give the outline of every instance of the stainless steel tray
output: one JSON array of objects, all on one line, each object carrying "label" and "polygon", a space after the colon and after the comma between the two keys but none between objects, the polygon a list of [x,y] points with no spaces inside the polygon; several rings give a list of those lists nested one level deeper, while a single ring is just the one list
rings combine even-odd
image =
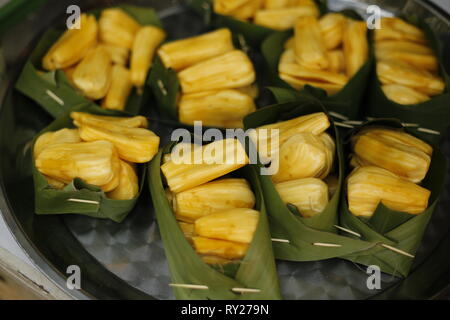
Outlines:
[{"label": "stainless steel tray", "polygon": [[[33,192],[29,153],[30,140],[52,120],[35,103],[13,90],[13,85],[27,57],[41,34],[59,17],[63,16],[68,5],[76,3],[84,10],[111,5],[119,1],[66,1],[52,0],[11,29],[3,38],[2,47],[6,65],[1,72],[0,98],[2,102],[0,109],[0,209],[17,240],[38,267],[60,286],[66,289],[67,267],[71,265],[79,265],[82,272],[82,290],[66,290],[75,298],[173,299],[173,294],[169,286],[170,277],[148,190],[144,190],[137,207],[122,224],[79,216],[38,216],[34,215]],[[380,290],[369,290],[366,284],[368,275],[364,267],[338,259],[306,263],[277,262],[283,296],[287,299],[356,299],[379,298],[431,298],[446,296],[450,281],[450,259],[447,253],[450,249],[450,181],[447,181],[445,192],[430,223],[410,276],[404,280],[383,274]],[[367,4],[377,4],[384,10],[382,14],[414,14],[424,18],[439,32],[447,53],[450,36],[450,18],[435,6],[420,0],[373,1],[329,0],[331,9],[354,8],[364,15]],[[174,39],[196,34],[206,30],[202,20],[183,6],[183,1],[155,1],[120,1],[140,5],[152,6],[159,12],[170,38]],[[172,128],[153,121],[153,130],[163,137],[162,143],[166,142]],[[448,134],[442,147],[445,154],[450,158],[450,144]],[[157,117],[154,106],[148,105],[146,110],[153,118]],[[445,62],[448,70],[450,65],[447,54]]]}]

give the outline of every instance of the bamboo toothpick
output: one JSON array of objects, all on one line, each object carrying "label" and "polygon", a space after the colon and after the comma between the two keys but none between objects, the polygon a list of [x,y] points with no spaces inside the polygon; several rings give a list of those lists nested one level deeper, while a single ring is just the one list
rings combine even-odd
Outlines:
[{"label": "bamboo toothpick", "polygon": [[163,83],[162,80],[158,79],[157,82],[158,86],[160,89],[163,95],[166,96],[168,94],[166,89],[165,88]]},{"label": "bamboo toothpick", "polygon": [[329,243],[325,243],[315,242],[317,243],[313,243],[311,244],[315,246],[330,247],[342,247],[342,245]]},{"label": "bamboo toothpick", "polygon": [[71,198],[66,201],[74,202],[90,204],[94,204],[99,205],[99,202],[97,201],[92,200],[88,200],[80,199]]},{"label": "bamboo toothpick", "polygon": [[343,122],[344,124],[353,125],[360,125],[364,122],[363,121],[353,120],[347,120]]},{"label": "bamboo toothpick", "polygon": [[51,90],[47,89],[46,92],[47,95],[49,96],[55,101],[62,106],[64,106],[64,101],[60,98],[54,93]]},{"label": "bamboo toothpick", "polygon": [[403,123],[401,124],[405,127],[418,127],[419,125],[420,124],[412,123]]},{"label": "bamboo toothpick", "polygon": [[387,249],[397,253],[400,254],[407,256],[411,258],[415,258],[415,256],[411,254],[397,248],[393,247],[389,245],[383,244],[381,244],[381,246]]},{"label": "bamboo toothpick", "polygon": [[[188,284],[170,283],[169,286],[171,287],[188,289],[199,290],[209,290],[209,287],[205,285]],[[258,293],[262,291],[259,289],[245,288],[234,288],[230,289],[234,292],[239,293]]]},{"label": "bamboo toothpick", "polygon": [[329,114],[334,117],[345,121],[349,120],[349,118],[348,117],[336,112],[332,111],[330,111]]},{"label": "bamboo toothpick", "polygon": [[243,35],[242,34],[238,34],[238,40],[242,50],[247,53],[248,53],[250,49]]},{"label": "bamboo toothpick", "polygon": [[262,291],[259,289],[242,288],[241,288],[234,288],[230,289],[234,292],[241,293],[258,293]]},{"label": "bamboo toothpick", "polygon": [[169,286],[173,287],[182,288],[198,290],[207,290],[210,288],[207,286],[203,285],[185,284],[170,283]]},{"label": "bamboo toothpick", "polygon": [[334,124],[337,126],[348,128],[349,128],[353,129],[354,127],[353,125],[345,124],[346,123],[336,122],[335,120]]},{"label": "bamboo toothpick", "polygon": [[430,129],[424,128],[419,127],[417,130],[421,132],[422,132],[435,135],[440,135],[440,132]]},{"label": "bamboo toothpick", "polygon": [[290,241],[286,239],[271,238],[273,239],[270,239],[274,242],[289,243],[290,243]]},{"label": "bamboo toothpick", "polygon": [[349,229],[336,225],[333,226],[336,227],[336,228],[348,233],[352,234],[358,237],[362,237],[361,234],[358,233]]}]

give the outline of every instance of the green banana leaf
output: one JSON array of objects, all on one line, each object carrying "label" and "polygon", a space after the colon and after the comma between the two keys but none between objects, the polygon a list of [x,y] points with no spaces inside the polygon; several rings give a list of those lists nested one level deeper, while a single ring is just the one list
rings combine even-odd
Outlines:
[{"label": "green banana leaf", "polygon": [[[229,28],[238,40],[240,42],[239,37],[243,37],[246,43],[250,44],[253,47],[257,47],[272,33],[276,30],[248,22],[239,20],[232,17],[215,13],[213,9],[213,0],[189,0],[187,4],[203,17],[205,24],[211,24],[218,28],[222,27]],[[322,14],[327,12],[327,0],[315,0]]]},{"label": "green banana leaf", "polygon": [[[260,181],[262,186],[267,207],[272,238],[287,240],[290,242],[273,242],[276,258],[285,260],[298,261],[310,261],[321,260],[366,250],[373,248],[375,244],[340,236],[338,234],[338,211],[341,188],[343,181],[343,170],[344,160],[339,133],[333,125],[327,132],[336,139],[337,153],[336,160],[339,179],[339,186],[323,212],[311,218],[304,218],[290,210],[288,206],[284,204],[275,188],[270,176],[260,175]],[[300,116],[317,112],[327,112],[319,100],[311,96],[304,95],[298,101],[274,105],[263,108],[247,116],[244,120],[244,125],[246,130],[282,120],[287,120]],[[337,245],[332,247],[318,246],[314,243],[323,243]]]},{"label": "green banana leaf", "polygon": [[[238,300],[251,299],[255,300],[276,299],[281,299],[278,281],[267,220],[265,206],[255,168],[249,165],[239,170],[239,174],[247,179],[251,185],[256,197],[256,209],[260,211],[260,218],[252,242],[244,259],[239,263],[233,276],[228,275],[204,263],[188,242],[178,225],[171,207],[166,197],[160,167],[163,154],[168,153],[175,144],[171,144],[159,152],[151,162],[149,168],[149,185],[159,228],[170,270],[172,282],[176,284],[191,284],[208,286],[208,290],[197,290],[175,287],[173,289],[177,299],[201,299]],[[259,293],[246,293],[238,294],[232,291],[232,288],[241,288],[260,289]]]},{"label": "green banana leaf", "polygon": [[442,63],[444,60],[444,54],[442,46],[436,34],[426,22],[412,17],[404,18],[409,22],[414,24],[425,32],[430,45],[436,54],[440,63],[439,69],[441,77],[444,79],[446,86],[444,93],[434,97],[428,101],[419,104],[411,105],[402,105],[388,99],[381,88],[381,84],[374,70],[368,92],[365,116],[380,118],[390,117],[399,119],[404,122],[418,124],[420,127],[434,130],[440,132],[440,135],[433,135],[415,130],[413,132],[423,139],[432,142],[439,142],[450,123],[450,76],[446,71]]},{"label": "green banana leaf", "polygon": [[166,119],[174,124],[178,124],[178,109],[177,105],[179,97],[180,88],[181,86],[177,74],[173,69],[165,67],[158,55],[155,60],[148,79],[148,83],[152,91],[157,103],[156,103],[159,113]]},{"label": "green banana leaf", "polygon": [[[90,185],[79,179],[75,179],[62,190],[58,190],[50,187],[47,182],[46,178],[37,170],[34,163],[34,159],[31,159],[34,182],[35,194],[35,212],[40,215],[55,214],[79,214],[102,219],[110,219],[118,223],[122,222],[128,214],[134,207],[138,199],[144,183],[146,172],[146,165],[139,165],[140,181],[140,191],[136,198],[128,200],[116,200],[107,198],[103,191],[97,186]],[[69,115],[71,111],[76,111],[109,116],[131,116],[122,112],[103,109],[90,102],[81,104],[72,108],[72,110],[63,114],[37,135],[39,136],[45,132],[54,131],[64,128],[74,128],[73,122]],[[93,201],[90,203],[85,203],[69,201],[71,199]],[[36,138],[31,146],[33,151]]]},{"label": "green banana leaf", "polygon": [[[436,206],[444,185],[447,168],[446,159],[435,144],[429,171],[421,185],[431,191],[428,209],[419,215],[413,215],[389,209],[380,203],[371,219],[359,218],[350,213],[346,195],[346,186],[342,187],[344,191],[341,196],[340,215],[341,225],[361,235],[363,240],[380,244],[368,252],[359,252],[341,257],[365,265],[378,265],[383,272],[398,276],[406,277],[411,269],[413,258],[398,253],[381,246],[381,244],[387,244],[412,255],[416,253],[422,239],[428,223]],[[397,119],[383,119],[371,121],[349,133],[350,136],[355,134],[360,130],[369,126],[382,126],[396,128],[401,128],[407,132],[414,135],[412,131],[405,129]],[[349,138],[345,145],[347,151],[349,154]],[[346,174],[351,171],[346,165]]]},{"label": "green banana leaf", "polygon": [[[42,37],[26,63],[16,84],[16,89],[35,101],[47,111],[51,115],[56,118],[76,105],[90,101],[79,93],[70,83],[62,69],[48,72],[42,72],[41,62],[43,57],[50,48],[59,38],[66,29],[49,29]],[[154,25],[162,28],[160,20],[153,9],[127,5],[117,6],[122,9],[133,17],[142,25]],[[138,93],[138,89],[134,88],[127,102],[125,111],[134,114],[138,114],[141,108],[149,98],[148,90],[144,89],[142,93]],[[99,18],[101,10],[95,10],[90,12]]]},{"label": "green banana leaf", "polygon": [[[328,111],[333,111],[352,119],[358,119],[361,113],[359,109],[364,96],[371,72],[374,59],[373,54],[373,50],[371,50],[367,61],[339,92],[329,97],[325,90],[308,85],[303,90],[298,91],[279,77],[278,71],[278,67],[281,56],[284,51],[284,44],[289,38],[293,36],[293,30],[282,32],[274,32],[262,43],[261,50],[267,65],[269,80],[272,86],[279,87],[299,93],[313,95],[326,103]],[[361,20],[360,16],[353,11],[349,10],[342,10],[342,14],[355,19]],[[284,98],[293,97],[289,100],[277,101],[280,102],[294,101],[295,94],[293,93]]]}]

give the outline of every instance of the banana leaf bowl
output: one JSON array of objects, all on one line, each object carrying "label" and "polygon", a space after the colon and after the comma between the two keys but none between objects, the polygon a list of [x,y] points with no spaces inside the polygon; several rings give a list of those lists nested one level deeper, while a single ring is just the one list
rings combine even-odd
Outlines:
[{"label": "banana leaf bowl", "polygon": [[[0,211],[17,241],[31,259],[37,268],[75,299],[174,299],[174,294],[169,285],[170,275],[149,192],[145,188],[134,209],[122,223],[75,215],[42,216],[34,213],[34,194],[30,148],[33,137],[52,121],[51,117],[34,102],[14,89],[15,83],[24,65],[40,38],[48,28],[67,17],[66,8],[75,1],[17,0],[0,10],[0,29],[2,40],[0,55],[0,101]],[[310,262],[298,262],[276,261],[283,299],[415,299],[450,298],[450,216],[450,180],[447,180],[444,192],[428,227],[409,276],[404,279],[381,274],[381,289],[370,289],[367,285],[368,272],[366,268],[354,263],[339,259]],[[367,0],[359,1],[329,0],[328,6],[335,11],[350,7],[367,17],[366,6],[373,4],[380,5],[383,14],[416,15],[428,22],[439,35],[446,53],[445,67],[450,71],[450,18],[445,12],[426,1],[414,0]],[[157,12],[170,39],[177,39],[209,30],[202,18],[189,9],[187,1],[136,0],[132,1],[84,0],[75,2],[84,11],[125,3],[133,5],[153,7]],[[151,129],[161,137],[161,145],[168,144],[173,127],[159,119],[155,102],[151,100],[142,109],[141,113],[150,117]],[[81,268],[82,284],[80,290],[68,290],[66,284],[68,266],[77,265]],[[446,132],[441,147],[446,157],[450,159],[450,136]],[[263,68],[262,59],[256,55],[256,68]]]}]

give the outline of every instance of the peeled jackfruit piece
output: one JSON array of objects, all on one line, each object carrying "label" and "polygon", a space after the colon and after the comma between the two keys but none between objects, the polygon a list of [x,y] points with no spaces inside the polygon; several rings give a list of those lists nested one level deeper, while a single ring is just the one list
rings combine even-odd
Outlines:
[{"label": "peeled jackfruit piece", "polygon": [[109,53],[109,54],[113,63],[122,66],[127,67],[128,63],[130,52],[131,51],[127,48],[114,45],[112,44],[102,43],[98,45],[102,47]]},{"label": "peeled jackfruit piece", "polygon": [[334,49],[340,46],[342,42],[344,30],[346,22],[346,18],[342,14],[334,13],[328,13],[321,17],[319,21],[319,25],[323,38],[326,49],[329,50]]},{"label": "peeled jackfruit piece", "polygon": [[77,143],[82,141],[79,134],[78,129],[69,129],[65,128],[57,131],[51,132],[47,132],[39,136],[36,140],[34,147],[34,158],[37,158],[42,151],[46,148],[52,145],[60,143]]},{"label": "peeled jackfruit piece", "polygon": [[330,146],[320,137],[310,133],[299,133],[292,136],[285,142],[281,144],[278,157],[274,159],[278,164],[278,172],[272,176],[272,180],[276,183],[291,180],[305,178],[316,177],[321,179],[326,177],[329,173],[332,167],[332,154],[335,152],[330,150]]},{"label": "peeled jackfruit piece", "polygon": [[157,48],[164,40],[166,36],[165,32],[160,28],[152,26],[144,26],[138,30],[135,36],[132,47],[130,67],[131,71],[131,82],[137,87],[142,87],[146,81],[149,70],[151,66],[154,55]]},{"label": "peeled jackfruit piece", "polygon": [[65,143],[51,145],[41,151],[35,160],[36,168],[43,174],[57,180],[67,183],[71,182],[74,178],[79,178],[92,185],[101,186],[107,185],[116,178],[117,170],[117,166],[120,165],[117,151],[112,143],[105,141],[97,141],[93,142]]},{"label": "peeled jackfruit piece", "polygon": [[208,182],[225,175],[246,165],[249,161],[245,150],[241,144],[237,139],[225,139],[223,140],[215,141],[209,144],[191,150],[182,155],[179,160],[172,158],[161,166],[161,170],[165,177],[168,185],[171,191],[177,193],[187,190]]},{"label": "peeled jackfruit piece", "polygon": [[311,69],[327,69],[329,66],[329,62],[324,41],[317,18],[310,16],[298,19],[295,25],[294,34],[294,49],[297,63]]},{"label": "peeled jackfruit piece", "polygon": [[131,16],[121,9],[117,8],[110,8],[102,11],[99,21],[99,35],[102,42],[126,48],[131,49],[133,44],[134,38],[140,27],[139,23]]},{"label": "peeled jackfruit piece", "polygon": [[427,71],[413,66],[412,64],[397,60],[383,60],[377,62],[377,66],[376,69],[378,77],[382,84],[398,84],[409,87],[430,96],[441,94],[445,88],[445,83],[441,77],[434,75]]},{"label": "peeled jackfruit piece", "polygon": [[142,116],[126,117],[104,116],[98,115],[82,112],[71,112],[70,116],[74,120],[74,124],[79,127],[85,125],[103,127],[107,128],[112,125],[116,126],[120,126],[132,128],[148,128],[148,122],[146,118]]},{"label": "peeled jackfruit piece", "polygon": [[368,54],[369,50],[367,38],[367,27],[365,21],[359,21],[348,19],[346,24],[345,24],[343,36],[343,47],[345,62],[346,73],[349,78],[353,77],[366,62],[368,58]]},{"label": "peeled jackfruit piece", "polygon": [[234,11],[240,7],[252,1],[250,0],[214,0],[214,12],[224,15],[229,15]]},{"label": "peeled jackfruit piece", "polygon": [[[375,52],[377,60],[398,60],[403,61],[412,65],[418,68],[421,68],[429,71],[435,73],[438,71],[439,65],[438,61],[436,57],[433,53],[419,53],[407,50],[403,50],[395,48],[387,49],[383,49],[383,45],[381,48],[377,44]],[[415,46],[417,44],[411,43]],[[420,44],[416,46],[421,46]]]},{"label": "peeled jackfruit piece", "polygon": [[433,151],[433,147],[420,139],[400,130],[383,128],[372,127],[367,129],[369,131],[374,134],[376,134],[395,143],[399,143],[416,148],[420,150],[430,156],[432,155]]},{"label": "peeled jackfruit piece", "polygon": [[295,205],[303,217],[312,217],[322,212],[328,204],[328,185],[321,180],[316,178],[306,178],[304,179],[299,179],[287,181],[275,184],[275,187],[284,203]]},{"label": "peeled jackfruit piece", "polygon": [[281,54],[279,62],[279,70],[281,65],[296,64],[296,59],[295,52],[293,48],[288,48],[290,49],[287,49]]},{"label": "peeled jackfruit piece", "polygon": [[349,209],[352,214],[368,218],[372,216],[380,202],[390,209],[413,214],[421,214],[428,206],[428,202],[430,195],[430,191],[416,184],[401,178],[389,171],[382,168],[371,166],[355,168],[347,179],[347,194]]},{"label": "peeled jackfruit piece", "polygon": [[259,212],[255,210],[247,208],[237,208],[214,213],[195,220],[195,232],[198,236],[221,240],[232,241],[234,242],[247,243],[247,244],[251,242],[259,220]]},{"label": "peeled jackfruit piece", "polygon": [[136,173],[136,170],[133,165],[127,162],[120,160],[120,164],[119,183],[115,189],[111,191],[106,194],[108,198],[118,200],[127,200],[134,199],[138,195],[139,191],[139,184],[138,177]]},{"label": "peeled jackfruit piece", "polygon": [[433,50],[429,46],[409,41],[403,40],[382,40],[384,41],[379,41],[375,43],[376,50],[380,52],[385,51],[396,51],[412,53],[417,54],[421,54],[426,55],[433,54]]},{"label": "peeled jackfruit piece", "polygon": [[380,167],[390,171],[403,178],[411,181],[417,183],[423,180],[427,173],[431,162],[432,147],[424,142],[404,132],[387,129],[368,129],[353,137],[353,149],[358,161],[359,165],[371,165]]},{"label": "peeled jackfruit piece", "polygon": [[73,83],[82,93],[82,94],[91,99],[95,100],[103,98],[109,90],[112,78],[111,76],[112,64],[111,58],[107,51],[102,47],[98,46],[87,53],[83,60],[78,64],[73,74]]},{"label": "peeled jackfruit piece", "polygon": [[211,90],[239,88],[250,85],[255,82],[256,75],[252,63],[247,55],[243,51],[235,50],[199,63],[181,71],[178,75],[183,93],[193,93]]},{"label": "peeled jackfruit piece", "polygon": [[282,31],[287,30],[293,28],[296,22],[299,18],[311,16],[314,17],[318,17],[320,13],[316,5],[306,5],[297,7],[276,9],[269,9],[257,11],[254,17],[254,23],[271,29]]},{"label": "peeled jackfruit piece", "polygon": [[261,9],[262,3],[263,0],[248,0],[247,2],[234,10],[228,14],[226,14],[238,20],[247,21],[253,18],[257,11]]},{"label": "peeled jackfruit piece", "polygon": [[335,72],[324,70],[314,69],[308,68],[298,64],[294,63],[281,63],[279,66],[279,72],[283,74],[291,76],[296,78],[303,79],[307,82],[310,80],[314,82],[327,82],[338,85],[343,86],[347,83],[349,79],[346,75]]},{"label": "peeled jackfruit piece", "polygon": [[326,114],[322,112],[319,112],[294,118],[289,120],[266,125],[256,128],[256,130],[250,133],[250,137],[255,144],[258,150],[263,157],[267,156],[268,157],[278,152],[279,147],[291,137],[298,133],[311,133],[315,135],[319,135],[326,131],[330,126],[330,122]]},{"label": "peeled jackfruit piece", "polygon": [[381,88],[388,99],[395,102],[399,104],[407,105],[418,104],[430,100],[429,96],[411,88],[402,85],[394,84],[388,84],[386,85],[382,85]]},{"label": "peeled jackfruit piece", "polygon": [[257,85],[256,84],[252,84],[252,85],[247,86],[235,89],[249,96],[253,99],[256,99],[259,95],[259,90]]},{"label": "peeled jackfruit piece", "polygon": [[232,35],[229,29],[222,28],[202,35],[167,43],[161,46],[158,52],[158,54],[166,68],[173,68],[176,72],[198,63],[224,54],[234,50],[234,46],[232,40]]},{"label": "peeled jackfruit piece", "polygon": [[115,65],[112,67],[111,78],[112,76],[111,84],[107,93],[105,97],[102,102],[102,107],[106,109],[123,111],[125,109],[129,95],[130,95],[133,85],[131,81],[131,76],[130,71],[126,68],[120,65]]},{"label": "peeled jackfruit piece", "polygon": [[328,70],[335,73],[340,73],[345,72],[345,58],[343,50],[332,50],[327,52],[328,57],[329,61],[329,66]]},{"label": "peeled jackfruit piece", "polygon": [[120,158],[127,161],[135,163],[145,163],[153,159],[158,151],[159,147],[160,138],[150,130],[141,128],[131,128],[111,125],[108,127],[93,126],[87,125],[82,125],[79,129],[81,138],[86,141],[96,141],[103,140],[111,142],[117,149]]},{"label": "peeled jackfruit piece", "polygon": [[210,182],[173,195],[172,205],[177,219],[186,222],[192,222],[204,216],[220,211],[236,208],[253,208],[255,204],[255,197],[248,183],[245,179],[229,178]]},{"label": "peeled jackfruit piece", "polygon": [[50,49],[43,58],[42,63],[43,68],[47,70],[64,69],[70,67],[83,59],[91,48],[95,46],[97,42],[98,28],[96,19],[93,15],[82,14],[80,17],[80,29],[70,29],[66,31]]},{"label": "peeled jackfruit piece", "polygon": [[[192,238],[194,247],[197,253],[201,255],[214,256],[220,257],[229,260],[233,260],[242,259],[245,255],[248,249],[249,244],[236,242],[213,239],[202,237],[196,236]],[[205,260],[208,262],[209,260]]]},{"label": "peeled jackfruit piece", "polygon": [[280,9],[285,8],[294,7],[299,4],[297,3],[300,1],[296,0],[264,0],[264,5],[263,3],[264,8],[269,9]]},{"label": "peeled jackfruit piece", "polygon": [[421,44],[426,44],[427,42],[424,32],[415,26],[405,21],[400,18],[394,17],[382,17],[380,23],[381,21],[381,28],[375,30],[375,41],[377,42],[383,40],[391,40],[410,41],[415,42]]},{"label": "peeled jackfruit piece", "polygon": [[303,89],[305,85],[309,85],[320,88],[326,91],[330,96],[335,94],[342,90],[345,85],[332,83],[300,78],[283,73],[280,73],[279,75],[281,79],[296,89],[299,90]]},{"label": "peeled jackfruit piece", "polygon": [[73,65],[73,66],[63,69],[63,71],[67,79],[72,86],[75,86],[73,79],[73,75],[76,68],[76,65]]},{"label": "peeled jackfruit piece", "polygon": [[231,121],[241,121],[247,115],[256,110],[255,104],[252,97],[236,89],[225,90],[195,93],[193,94],[183,94],[179,102],[178,111],[180,122],[193,125],[195,121],[202,121],[203,125],[214,127],[222,127]]}]

